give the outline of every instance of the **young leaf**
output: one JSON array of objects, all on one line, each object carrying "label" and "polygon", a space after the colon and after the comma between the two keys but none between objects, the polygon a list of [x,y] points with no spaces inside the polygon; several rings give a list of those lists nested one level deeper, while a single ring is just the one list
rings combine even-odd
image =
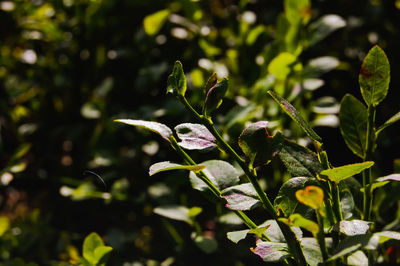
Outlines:
[{"label": "young leaf", "polygon": [[333,229],[342,233],[347,236],[362,235],[366,234],[370,227],[371,222],[359,220],[354,220],[348,221],[342,220],[344,221],[341,221],[333,227]]},{"label": "young leaf", "polygon": [[216,72],[213,72],[212,74],[207,81],[203,88],[204,93],[207,93],[211,88],[217,84],[217,76]]},{"label": "young leaf", "polygon": [[279,220],[291,226],[297,226],[305,229],[309,231],[315,236],[319,232],[319,228],[318,224],[313,221],[303,217],[303,216],[297,213],[290,215],[288,219],[286,218],[279,218]]},{"label": "young leaf", "polygon": [[303,189],[297,190],[295,194],[298,201],[305,205],[306,205],[316,210],[322,209],[324,205],[324,195],[323,191],[320,187],[314,186],[307,186]]},{"label": "young leaf", "polygon": [[377,106],[386,96],[388,91],[390,79],[390,67],[388,59],[385,53],[379,46],[375,45],[368,53],[364,59],[361,67],[359,77],[359,81],[361,93],[365,101],[368,106]]},{"label": "young leaf", "polygon": [[268,123],[267,121],[260,121],[250,125],[243,131],[239,137],[238,143],[240,147],[246,156],[249,160],[251,165],[262,165],[268,163],[277,152],[284,137],[279,133],[272,137],[269,135],[266,127]]},{"label": "young leaf", "polygon": [[400,121],[400,112],[397,113],[389,119],[382,125],[376,130],[376,135],[378,135],[382,130],[398,121],[399,119]]},{"label": "young leaf", "polygon": [[[219,160],[210,160],[201,163],[201,165],[205,165],[204,173],[208,176],[211,182],[220,190],[233,186],[239,183],[240,179],[239,178],[240,174],[232,165],[227,162]],[[195,173],[191,172],[190,175],[190,180],[193,188],[197,190],[204,191],[208,191],[209,189],[207,185],[199,178],[197,177]]]},{"label": "young leaf", "polygon": [[352,152],[361,158],[364,158],[366,147],[367,122],[368,118],[367,110],[365,106],[353,96],[349,94],[346,94],[341,101],[341,105],[339,114],[340,126],[340,130],[346,144]]},{"label": "young leaf", "polygon": [[170,15],[170,11],[165,9],[166,10],[161,10],[145,17],[143,21],[143,26],[146,33],[151,36],[157,34],[162,27],[169,16]]},{"label": "young leaf", "polygon": [[289,172],[295,177],[299,176],[312,177],[316,177],[319,172],[323,170],[322,166],[318,159],[318,157],[315,153],[308,149],[291,141],[285,139],[279,152],[279,156]]},{"label": "young leaf", "polygon": [[278,95],[275,91],[271,89],[268,93],[280,106],[303,130],[311,139],[317,142],[322,143],[322,140],[315,132],[311,127],[291,104],[287,101]]},{"label": "young leaf", "polygon": [[214,136],[210,133],[206,127],[200,124],[185,123],[179,125],[174,128],[178,136],[182,141],[178,143],[181,147],[190,150],[208,150],[216,147],[216,140]]},{"label": "young leaf", "polygon": [[338,183],[343,180],[359,173],[366,169],[367,169],[374,165],[374,161],[367,161],[367,162],[351,164],[343,166],[325,170],[319,173],[322,175],[326,175],[332,181]]},{"label": "young leaf", "polygon": [[205,165],[183,165],[172,163],[168,161],[164,161],[166,162],[162,162],[156,163],[150,166],[149,171],[149,175],[151,176],[157,173],[165,171],[176,170],[187,170],[197,172],[203,170],[205,167]]},{"label": "young leaf", "polygon": [[192,219],[189,215],[189,210],[187,207],[175,205],[163,205],[165,206],[160,206],[153,209],[154,213],[167,218],[175,220],[187,222],[188,224],[192,224]]},{"label": "young leaf", "polygon": [[256,206],[260,203],[258,195],[251,183],[243,184],[227,188],[222,193],[222,197],[227,200],[226,207],[232,210],[250,210]]},{"label": "young leaf", "polygon": [[288,251],[288,247],[286,243],[266,242],[258,242],[256,248],[251,248],[251,251],[262,258],[265,262],[278,262],[290,257],[290,255]]},{"label": "young leaf", "polygon": [[346,26],[346,24],[345,20],[341,17],[337,15],[331,14],[323,16],[316,21],[310,24],[309,29],[310,34],[309,41],[309,45],[311,46],[317,43],[322,40],[333,32],[341,28]]},{"label": "young leaf", "polygon": [[205,102],[203,108],[203,114],[206,116],[218,108],[222,102],[222,100],[226,93],[228,89],[228,81],[226,78],[219,82],[217,83],[208,90],[206,96]]},{"label": "young leaf", "polygon": [[145,121],[141,120],[123,119],[114,120],[114,121],[130,125],[135,126],[141,127],[152,131],[158,134],[162,137],[169,142],[173,134],[171,129],[165,125],[157,122]]},{"label": "young leaf", "polygon": [[285,217],[288,217],[295,212],[303,214],[305,216],[313,212],[309,207],[304,205],[300,204],[295,195],[296,191],[302,189],[308,185],[314,185],[319,183],[315,178],[299,177],[294,178],[290,179],[282,185],[274,202],[275,207],[281,211],[282,211]]},{"label": "young leaf", "polygon": [[102,258],[105,254],[109,253],[112,249],[111,247],[105,246],[103,241],[97,233],[93,232],[86,237],[83,244],[83,248],[82,253],[84,258],[90,263],[94,265],[96,265]]},{"label": "young leaf", "polygon": [[174,65],[172,73],[169,76],[167,82],[167,93],[171,93],[175,95],[179,95],[184,96],[187,88],[187,84],[185,75],[183,69],[182,64],[180,61],[176,61]]}]

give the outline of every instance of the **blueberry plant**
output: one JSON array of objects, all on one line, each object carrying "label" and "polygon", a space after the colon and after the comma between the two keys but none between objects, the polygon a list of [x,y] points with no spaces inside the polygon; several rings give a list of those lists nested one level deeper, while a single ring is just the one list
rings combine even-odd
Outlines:
[{"label": "blueberry plant", "polygon": [[[341,103],[339,116],[341,132],[346,143],[353,153],[361,158],[362,162],[335,167],[329,162],[327,153],[324,149],[324,141],[293,106],[272,88],[266,88],[265,95],[273,98],[284,111],[304,132],[309,138],[313,145],[312,149],[298,144],[287,138],[279,131],[271,134],[267,121],[260,121],[249,124],[238,138],[238,143],[243,156],[222,138],[212,119],[212,114],[219,107],[228,88],[228,79],[218,80],[214,73],[204,85],[205,97],[201,113],[194,109],[185,97],[187,88],[186,77],[181,63],[177,60],[167,82],[167,92],[175,96],[199,123],[186,123],[177,125],[174,132],[167,126],[158,122],[126,119],[120,119],[115,121],[144,128],[159,134],[182,157],[184,164],[169,162],[160,162],[152,165],[149,171],[150,175],[169,170],[184,169],[190,171],[190,180],[193,188],[212,195],[217,201],[226,202],[225,206],[241,219],[248,229],[227,233],[227,238],[236,243],[250,234],[255,234],[258,238],[256,246],[250,250],[267,262],[278,262],[301,265],[333,264],[365,264],[385,261],[385,243],[389,240],[400,240],[400,233],[393,231],[376,231],[371,211],[374,190],[392,181],[400,181],[400,175],[394,174],[378,178],[372,169],[374,165],[372,157],[380,132],[400,118],[400,112],[379,127],[375,127],[375,114],[377,105],[387,96],[390,78],[390,65],[384,52],[379,46],[374,46],[364,59],[359,76],[360,89],[366,106],[350,94],[345,95]],[[265,191],[259,181],[257,169],[267,164],[275,157],[279,157],[292,177],[282,185],[274,201]],[[207,151],[216,147],[230,156],[241,169],[246,181],[241,181],[239,171],[228,162],[220,160],[210,160],[200,163],[195,162],[185,150],[194,150]],[[155,210],[160,215],[193,223],[196,215],[202,210],[194,209],[160,208]],[[244,212],[262,206],[270,216],[263,224],[257,224]],[[362,206],[356,206],[354,198],[362,192]],[[357,181],[360,174],[362,175],[362,185]]]}]

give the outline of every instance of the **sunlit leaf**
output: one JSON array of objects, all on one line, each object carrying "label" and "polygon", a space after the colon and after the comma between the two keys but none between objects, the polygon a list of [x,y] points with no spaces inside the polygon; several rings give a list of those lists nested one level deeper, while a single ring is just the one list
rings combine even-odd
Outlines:
[{"label": "sunlit leaf", "polygon": [[143,25],[145,32],[149,35],[154,35],[158,33],[168,18],[170,14],[170,11],[165,9],[166,10],[161,10],[145,17],[143,21]]},{"label": "sunlit leaf", "polygon": [[339,223],[334,226],[334,229],[342,233],[347,236],[362,235],[366,234],[370,227],[371,222],[359,220],[354,219],[356,220],[346,221],[344,220],[339,222]]},{"label": "sunlit leaf", "polygon": [[376,134],[378,135],[382,130],[398,121],[399,119],[400,121],[400,112],[397,113],[389,119],[381,126],[376,130]]},{"label": "sunlit leaf", "polygon": [[186,149],[193,150],[208,150],[216,147],[216,139],[209,131],[206,127],[200,124],[185,123],[179,125],[174,128],[178,136],[182,141],[177,144]]},{"label": "sunlit leaf", "polygon": [[266,128],[268,123],[267,121],[259,121],[251,124],[243,131],[239,137],[238,143],[240,147],[250,162],[251,165],[260,165],[268,163],[272,158],[278,152],[280,147],[283,140],[283,136],[279,133],[274,136],[270,136]]},{"label": "sunlit leaf", "polygon": [[288,247],[286,243],[266,242],[258,242],[256,248],[252,248],[251,251],[262,258],[265,262],[278,262],[290,257],[290,255],[288,251]]},{"label": "sunlit leaf", "polygon": [[314,78],[319,76],[334,69],[339,65],[339,61],[337,58],[329,56],[323,56],[325,57],[320,57],[312,59],[306,64],[302,72],[303,78]]},{"label": "sunlit leaf", "polygon": [[369,107],[370,105],[377,106],[386,96],[389,88],[390,76],[390,67],[388,59],[385,53],[379,46],[375,45],[368,53],[364,59],[360,71],[359,78],[360,90],[365,102]]},{"label": "sunlit leaf", "polygon": [[171,93],[175,95],[179,95],[184,96],[187,88],[187,83],[185,73],[184,73],[182,64],[180,61],[176,61],[174,65],[172,73],[169,76],[167,82],[167,93]]},{"label": "sunlit leaf", "polygon": [[[213,184],[220,190],[233,186],[239,183],[240,179],[239,178],[240,173],[230,164],[228,162],[220,160],[208,160],[210,161],[205,161],[200,164],[205,166],[204,172]],[[209,189],[207,185],[198,177],[197,177],[195,173],[191,172],[190,175],[190,180],[193,188],[202,191],[208,191]]]},{"label": "sunlit leaf", "polygon": [[315,153],[308,149],[291,141],[285,139],[279,152],[279,156],[289,172],[295,177],[301,176],[312,177],[316,177],[319,172],[323,170],[323,168],[319,161],[317,156]]},{"label": "sunlit leaf", "polygon": [[160,206],[153,209],[154,213],[167,218],[174,220],[182,221],[186,222],[190,224],[192,223],[192,219],[189,215],[189,210],[187,207],[176,205],[163,205],[165,206]]},{"label": "sunlit leaf", "polygon": [[[276,79],[280,80],[284,80],[291,72],[294,67],[294,62],[295,64],[297,60],[296,56],[292,54],[287,52],[282,52],[284,53],[281,53],[272,60],[268,66],[268,71],[269,73],[274,75]],[[296,67],[299,68],[299,66]]]},{"label": "sunlit leaf", "polygon": [[343,98],[341,102],[340,113],[339,111],[340,130],[346,144],[352,152],[361,158],[363,158],[365,154],[366,146],[367,122],[368,116],[366,107],[352,95],[346,94]]},{"label": "sunlit leaf", "polygon": [[233,210],[249,210],[260,204],[259,198],[257,193],[251,183],[243,184],[227,188],[222,193],[222,197],[227,200],[226,207]]},{"label": "sunlit leaf", "polygon": [[310,34],[309,41],[309,45],[311,46],[322,40],[333,32],[341,28],[346,26],[346,24],[345,20],[341,17],[337,15],[333,14],[329,14],[321,17],[316,21],[310,24],[309,29]]},{"label": "sunlit leaf", "polygon": [[[258,226],[260,227],[264,227],[268,226],[268,230],[267,230],[263,233],[268,236],[273,242],[282,242],[282,243],[286,241],[284,236],[276,220],[268,220]],[[292,230],[295,234],[298,239],[302,239],[303,235],[302,230],[298,227],[292,226],[291,228]]]},{"label": "sunlit leaf", "polygon": [[311,17],[311,5],[310,0],[285,0],[284,3],[285,13],[286,17],[290,23],[295,24],[301,23],[306,24],[309,20]]},{"label": "sunlit leaf", "polygon": [[10,222],[8,217],[4,216],[0,216],[0,237],[3,236],[4,233],[8,230],[10,226]]},{"label": "sunlit leaf", "polygon": [[165,125],[157,122],[146,121],[142,120],[122,119],[114,120],[114,121],[134,126],[136,126],[144,128],[154,132],[158,134],[166,140],[169,141],[173,134],[171,129]]},{"label": "sunlit leaf", "polygon": [[274,202],[275,207],[280,211],[282,211],[285,217],[287,217],[296,212],[302,214],[307,217],[307,216],[314,211],[307,206],[300,204],[295,195],[297,190],[302,189],[308,185],[314,185],[319,183],[315,178],[299,177],[294,178],[290,179],[282,185]]},{"label": "sunlit leaf", "polygon": [[164,161],[166,162],[162,162],[156,163],[150,166],[149,171],[149,175],[151,176],[157,173],[165,171],[176,170],[187,170],[197,172],[203,170],[205,167],[205,165],[182,165],[174,163],[168,162],[170,161]]},{"label": "sunlit leaf", "polygon": [[347,257],[347,265],[356,266],[368,266],[369,264],[368,258],[363,251],[359,250]]},{"label": "sunlit leaf", "polygon": [[230,232],[227,233],[227,238],[232,241],[232,242],[237,243],[241,240],[246,238],[247,234],[254,234],[258,236],[259,237],[261,237],[264,233],[270,226],[271,225],[266,225],[268,226],[263,226],[256,228]]},{"label": "sunlit leaf", "polygon": [[271,90],[268,91],[269,94],[291,118],[295,121],[312,140],[322,143],[322,139],[318,136],[308,123],[304,119],[299,113],[293,106],[293,105],[278,95],[275,91]]},{"label": "sunlit leaf", "polygon": [[105,246],[103,241],[98,234],[93,232],[86,237],[83,244],[83,248],[82,253],[84,258],[90,263],[95,265],[101,260],[103,256],[110,252],[112,249],[111,247]]},{"label": "sunlit leaf", "polygon": [[320,187],[314,186],[306,186],[305,189],[301,189],[296,191],[295,195],[299,202],[312,208],[316,210],[323,208],[324,202],[324,195],[323,191]]},{"label": "sunlit leaf", "polygon": [[351,164],[343,166],[325,170],[324,170],[319,174],[327,176],[331,181],[338,183],[343,180],[350,177],[355,175],[358,174],[364,170],[369,168],[374,165],[374,161],[367,161],[367,162]]},{"label": "sunlit leaf", "polygon": [[291,226],[297,226],[305,229],[309,231],[315,236],[319,231],[319,229],[318,224],[313,221],[303,217],[301,214],[295,213],[291,215],[290,214],[289,218],[279,218],[279,220]]},{"label": "sunlit leaf", "polygon": [[208,115],[210,114],[219,107],[222,102],[222,100],[226,93],[228,89],[228,81],[225,77],[222,81],[217,83],[213,86],[207,91],[206,97],[203,108],[203,113],[204,115]]},{"label": "sunlit leaf", "polygon": [[379,243],[381,244],[391,239],[398,240],[400,240],[400,232],[392,231],[384,231],[380,232],[374,233],[374,236],[378,236],[379,238]]}]

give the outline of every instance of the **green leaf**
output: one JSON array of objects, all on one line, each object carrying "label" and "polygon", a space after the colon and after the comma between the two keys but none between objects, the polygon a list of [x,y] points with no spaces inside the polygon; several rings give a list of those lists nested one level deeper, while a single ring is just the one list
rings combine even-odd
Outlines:
[{"label": "green leaf", "polygon": [[213,86],[207,91],[206,97],[203,108],[203,114],[206,116],[211,113],[219,107],[222,102],[222,100],[226,93],[228,89],[228,81],[225,77],[222,81],[217,83]]},{"label": "green leaf", "polygon": [[[378,178],[371,184],[370,183],[371,189],[371,191],[373,191],[378,188],[384,186],[390,182],[391,181],[400,181],[400,174],[392,174],[387,176]],[[360,191],[363,192],[364,192],[364,188],[361,188]]]},{"label": "green leaf", "polygon": [[341,101],[341,105],[339,114],[340,126],[340,130],[346,144],[352,152],[361,158],[363,158],[366,150],[366,142],[367,126],[368,116],[366,107],[352,95],[346,94]]},{"label": "green leaf", "polygon": [[0,237],[4,235],[3,234],[10,228],[10,222],[8,217],[6,216],[0,216]]},{"label": "green leaf", "polygon": [[[232,165],[227,162],[219,160],[210,160],[201,163],[201,165],[205,165],[204,173],[208,176],[211,182],[220,190],[233,186],[239,183],[240,179],[239,178],[240,174]],[[202,191],[209,191],[208,187],[201,179],[197,177],[195,173],[191,172],[190,175],[190,181],[194,189]]]},{"label": "green leaf", "polygon": [[339,65],[339,61],[337,58],[329,56],[323,56],[325,57],[320,57],[312,59],[307,63],[302,72],[302,77],[305,78],[314,78],[319,76],[334,69]]},{"label": "green leaf", "polygon": [[[350,190],[349,189],[342,191],[344,190],[340,189],[341,191],[340,204],[343,216],[344,219],[348,219],[352,217],[354,211],[355,205],[353,196]],[[350,179],[346,179],[346,181],[348,180]]]},{"label": "green leaf", "polygon": [[146,121],[142,120],[122,119],[114,120],[114,121],[134,126],[136,126],[147,129],[156,133],[169,142],[173,134],[171,129],[165,125],[157,122]]},{"label": "green leaf", "polygon": [[290,257],[290,255],[288,251],[288,247],[286,243],[266,242],[258,242],[256,248],[250,250],[254,253],[259,256],[266,262],[278,262]]},{"label": "green leaf", "polygon": [[185,123],[179,125],[174,128],[178,136],[182,141],[178,143],[181,147],[190,150],[208,150],[212,149],[216,147],[216,139],[209,131],[206,127],[200,124]]},{"label": "green leaf", "polygon": [[255,207],[260,203],[258,195],[251,183],[247,183],[239,185],[230,187],[224,190],[221,195],[227,202],[226,207],[232,210],[249,210]]},{"label": "green leaf", "polygon": [[391,239],[398,240],[400,240],[400,232],[392,231],[384,231],[380,232],[374,233],[374,237],[375,236],[379,237],[379,243],[381,244]]},{"label": "green leaf", "polygon": [[191,171],[198,172],[204,169],[205,167],[205,165],[182,165],[174,163],[168,162],[170,161],[164,161],[166,162],[162,162],[156,163],[150,166],[149,171],[149,175],[151,176],[157,173],[165,171],[176,170],[187,170]]},{"label": "green leaf", "polygon": [[250,162],[250,165],[262,165],[268,163],[277,153],[281,143],[283,140],[283,136],[279,133],[272,137],[268,134],[267,127],[268,121],[259,121],[251,124],[243,131],[239,137],[238,143],[240,147]]},{"label": "green leaf", "polygon": [[218,247],[218,244],[216,240],[212,238],[201,236],[196,236],[194,239],[194,241],[197,247],[198,247],[204,252],[208,254],[212,253],[216,251]]},{"label": "green leaf", "polygon": [[322,40],[333,32],[337,30],[346,26],[346,24],[345,20],[341,17],[337,15],[332,14],[328,14],[321,17],[316,21],[310,24],[309,29],[310,34],[309,35],[309,45],[311,46],[317,43]]},{"label": "green leaf", "polygon": [[96,265],[102,258],[105,254],[109,253],[112,249],[111,247],[105,246],[103,241],[97,233],[93,232],[86,237],[83,244],[83,249],[82,253],[84,258],[90,263]]},{"label": "green leaf", "polygon": [[325,170],[319,173],[322,175],[326,175],[331,181],[338,183],[343,180],[350,177],[360,173],[360,172],[373,166],[375,162],[371,161],[365,161],[367,162],[351,164],[343,166]]},{"label": "green leaf", "polygon": [[183,221],[189,223],[187,224],[192,224],[193,220],[192,219],[189,215],[189,210],[187,207],[176,205],[163,205],[165,206],[161,206],[154,208],[153,212],[161,216],[174,220]]},{"label": "green leaf", "polygon": [[368,258],[363,251],[359,250],[347,257],[347,265],[356,266],[367,266],[369,265]]},{"label": "green leaf", "polygon": [[286,17],[288,21],[292,24],[300,24],[298,23],[306,24],[309,20],[311,17],[311,5],[310,0],[285,0],[284,3],[284,8]]},{"label": "green leaf", "polygon": [[283,222],[287,224],[287,225],[300,227],[310,231],[315,237],[319,231],[319,227],[318,224],[313,221],[303,217],[301,214],[295,213],[291,215],[290,214],[289,218],[279,218],[278,220]]},{"label": "green leaf", "polygon": [[216,72],[213,72],[212,74],[207,81],[203,88],[204,93],[207,93],[211,88],[217,84],[217,76]]},{"label": "green leaf", "polygon": [[307,217],[311,213],[312,215],[313,211],[310,207],[300,204],[295,195],[296,191],[305,187],[309,185],[314,185],[319,183],[315,178],[299,177],[294,178],[290,179],[282,185],[274,202],[275,207],[284,214],[285,217],[288,217],[295,212],[300,213]]},{"label": "green leaf", "polygon": [[[278,55],[269,63],[268,67],[268,71],[269,73],[274,75],[276,79],[281,80],[285,80],[287,77],[291,72],[297,60],[296,56],[292,54],[287,52],[283,52]],[[295,67],[299,68],[299,65]]]},{"label": "green leaf", "polygon": [[[265,235],[266,235],[274,242],[286,242],[285,238],[276,220],[268,220],[258,226],[260,227],[264,227],[268,226],[268,230],[265,231]],[[303,236],[302,231],[299,227],[292,226],[291,228],[292,230],[295,234],[298,239],[302,239]]]},{"label": "green leaf", "polygon": [[315,132],[311,127],[298,112],[290,103],[278,95],[275,91],[269,89],[268,93],[280,106],[303,130],[311,139],[317,142],[322,143],[322,140]]},{"label": "green leaf", "polygon": [[[303,250],[304,255],[308,264],[311,266],[315,266],[319,265],[323,263],[323,258],[321,252],[320,247],[315,238],[311,237],[306,237],[302,239],[301,240],[301,246]],[[329,242],[327,240],[327,246]]]},{"label": "green leaf", "polygon": [[172,73],[169,76],[167,82],[167,93],[171,93],[175,95],[178,95],[185,96],[186,88],[187,90],[187,85],[185,73],[184,73],[182,64],[180,61],[176,61],[174,65]]},{"label": "green leaf", "polygon": [[165,9],[166,10],[161,10],[145,17],[143,21],[143,26],[146,33],[151,36],[157,34],[160,30],[168,18],[170,14],[170,11]]},{"label": "green leaf", "polygon": [[362,235],[366,234],[370,227],[371,222],[359,220],[354,219],[356,220],[347,221],[343,220],[341,221],[333,227],[333,229],[342,233],[347,236]]},{"label": "green leaf", "polygon": [[376,135],[378,135],[382,130],[398,121],[399,119],[400,121],[400,112],[397,113],[389,119],[382,125],[376,130]]},{"label": "green leaf", "polygon": [[266,225],[268,226],[262,226],[257,228],[251,229],[242,230],[238,231],[230,232],[227,233],[227,238],[232,241],[232,242],[237,243],[241,240],[246,238],[247,234],[254,234],[258,236],[259,237],[261,237],[264,233],[270,226],[271,225]]},{"label": "green leaf", "polygon": [[339,258],[352,253],[362,248],[364,248],[368,250],[374,250],[377,248],[379,239],[378,237],[374,237],[370,234],[366,234],[362,235],[358,235],[352,236],[347,237],[341,241],[335,249],[333,253],[334,255],[329,258],[328,261],[333,261]]},{"label": "green leaf", "polygon": [[289,172],[295,177],[299,176],[312,177],[316,177],[319,172],[323,170],[322,166],[318,159],[318,157],[315,153],[308,149],[291,141],[285,139],[279,152],[279,156]]},{"label": "green leaf", "polygon": [[202,212],[202,208],[200,207],[193,207],[189,209],[188,214],[189,217],[193,218],[197,216]]},{"label": "green leaf", "polygon": [[389,88],[390,76],[390,67],[388,59],[384,51],[380,47],[376,45],[369,51],[367,55],[364,59],[361,67],[359,77],[359,81],[361,93],[365,101],[368,106],[377,106],[381,101],[385,99]]}]

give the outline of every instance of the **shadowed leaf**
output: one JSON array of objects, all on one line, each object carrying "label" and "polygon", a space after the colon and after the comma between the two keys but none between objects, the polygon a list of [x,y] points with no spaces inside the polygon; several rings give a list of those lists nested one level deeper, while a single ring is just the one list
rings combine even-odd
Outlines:
[{"label": "shadowed leaf", "polygon": [[366,147],[367,122],[368,116],[366,107],[352,95],[346,94],[343,98],[341,102],[339,116],[340,126],[340,130],[346,144],[352,152],[361,158],[363,158],[365,153]]},{"label": "shadowed leaf", "polygon": [[186,91],[187,87],[186,77],[183,70],[182,64],[180,61],[176,61],[174,65],[172,73],[169,76],[167,82],[167,93],[170,93],[184,96]]},{"label": "shadowed leaf", "polygon": [[206,116],[210,114],[219,107],[222,102],[222,100],[226,93],[228,89],[228,81],[227,79],[223,79],[222,81],[217,83],[208,90],[206,96],[203,109],[203,114]]},{"label": "shadowed leaf", "polygon": [[360,71],[359,78],[360,90],[365,102],[369,107],[370,105],[377,106],[386,96],[389,88],[390,76],[390,67],[388,59],[384,51],[380,47],[376,45],[370,50],[364,59]]},{"label": "shadowed leaf", "polygon": [[400,121],[400,112],[397,113],[389,119],[381,126],[376,130],[376,134],[378,135],[382,130],[398,121],[399,119]]},{"label": "shadowed leaf", "polygon": [[227,233],[227,238],[231,240],[232,242],[237,243],[241,240],[246,238],[247,234],[254,234],[258,236],[259,237],[261,237],[264,233],[270,226],[271,225],[266,225],[268,226],[263,226],[256,228],[230,232]]},{"label": "shadowed leaf", "polygon": [[316,21],[310,24],[309,29],[310,34],[309,41],[309,45],[311,46],[322,40],[336,30],[346,26],[346,24],[345,20],[341,17],[337,15],[332,14],[328,14],[323,16]]},{"label": "shadowed leaf", "polygon": [[[272,242],[282,242],[282,243],[286,241],[284,236],[276,220],[268,220],[258,226],[261,227],[269,226],[267,231],[265,231],[265,235],[266,235],[270,238]],[[302,239],[303,235],[302,230],[298,227],[292,226],[291,228],[292,230],[295,234],[298,239]]]},{"label": "shadowed leaf", "polygon": [[213,72],[212,74],[207,81],[203,88],[205,94],[206,93],[211,89],[211,88],[217,84],[217,76],[216,72]]}]

